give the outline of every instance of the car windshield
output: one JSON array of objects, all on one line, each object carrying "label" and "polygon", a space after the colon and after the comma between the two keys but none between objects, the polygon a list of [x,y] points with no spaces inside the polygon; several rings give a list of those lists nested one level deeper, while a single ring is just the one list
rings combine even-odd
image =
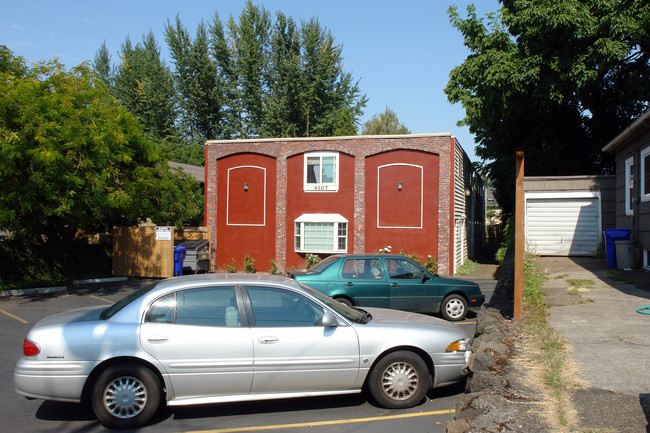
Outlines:
[{"label": "car windshield", "polygon": [[156,285],[155,283],[148,286],[142,288],[134,292],[120,300],[103,311],[100,315],[100,319],[105,320],[109,319],[119,311],[132,302],[145,294],[154,288]]},{"label": "car windshield", "polygon": [[356,309],[343,304],[327,296],[300,283],[298,283],[301,287],[325,304],[331,309],[347,319],[355,323],[366,323],[369,317],[366,312],[360,309]]},{"label": "car windshield", "polygon": [[309,273],[321,273],[338,260],[341,258],[337,256],[331,256],[327,258],[308,268]]}]

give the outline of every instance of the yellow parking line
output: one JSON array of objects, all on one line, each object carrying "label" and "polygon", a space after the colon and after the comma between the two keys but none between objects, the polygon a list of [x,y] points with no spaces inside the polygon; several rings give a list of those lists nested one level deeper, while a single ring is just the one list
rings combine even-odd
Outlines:
[{"label": "yellow parking line", "polygon": [[86,294],[85,296],[91,297],[91,298],[99,300],[110,304],[114,304],[114,302],[103,298],[92,295]]},{"label": "yellow parking line", "polygon": [[443,410],[441,411],[433,411],[395,415],[375,417],[351,419],[335,420],[315,422],[311,422],[261,426],[243,427],[187,432],[185,433],[227,433],[270,430],[277,429],[288,429],[306,427],[315,427],[342,424],[369,422],[419,417],[454,413],[454,410]]},{"label": "yellow parking line", "polygon": [[2,309],[0,309],[0,313],[4,314],[9,317],[14,319],[24,324],[30,323],[29,322],[6,311]]},{"label": "yellow parking line", "polygon": [[75,290],[69,290],[72,292],[76,293],[101,301],[111,304],[115,303],[114,302],[100,297],[88,294]]},{"label": "yellow parking line", "polygon": [[474,320],[475,321],[468,321],[454,322],[455,325],[463,325],[474,324],[478,323]]}]

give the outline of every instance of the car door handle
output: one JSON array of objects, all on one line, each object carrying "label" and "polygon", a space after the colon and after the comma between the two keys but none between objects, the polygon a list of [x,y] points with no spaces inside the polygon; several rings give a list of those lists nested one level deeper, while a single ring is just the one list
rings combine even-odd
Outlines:
[{"label": "car door handle", "polygon": [[347,282],[343,285],[348,286],[354,286],[354,283],[350,282]]},{"label": "car door handle", "polygon": [[397,283],[392,283],[391,282],[390,287],[399,287],[399,284]]},{"label": "car door handle", "polygon": [[149,336],[151,337],[147,337],[147,341],[151,343],[164,343],[168,341],[169,339],[168,337],[162,336]]},{"label": "car door handle", "polygon": [[280,341],[278,337],[267,336],[263,336],[265,337],[260,337],[258,340],[259,343],[264,344],[274,344]]}]

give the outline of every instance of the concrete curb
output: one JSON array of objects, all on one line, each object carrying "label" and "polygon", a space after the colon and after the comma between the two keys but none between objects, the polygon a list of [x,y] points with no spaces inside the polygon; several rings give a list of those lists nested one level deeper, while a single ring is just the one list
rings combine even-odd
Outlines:
[{"label": "concrete curb", "polygon": [[[68,290],[68,286],[57,286],[55,287],[32,288],[28,289],[0,290],[0,297],[18,296],[22,296],[40,294],[50,294],[54,293],[65,292]],[[129,281],[127,277],[110,277],[108,278],[91,279],[81,280],[74,280],[73,285],[97,283]]]},{"label": "concrete curb", "polygon": [[0,291],[0,295],[5,297],[12,296],[30,295],[37,294],[47,294],[59,292],[64,292],[68,290],[67,286],[58,286],[56,287],[34,288],[28,289],[4,290]]},{"label": "concrete curb", "polygon": [[73,285],[96,283],[115,282],[128,281],[128,277],[112,277],[108,278],[91,279],[79,280],[75,280],[73,281]]}]

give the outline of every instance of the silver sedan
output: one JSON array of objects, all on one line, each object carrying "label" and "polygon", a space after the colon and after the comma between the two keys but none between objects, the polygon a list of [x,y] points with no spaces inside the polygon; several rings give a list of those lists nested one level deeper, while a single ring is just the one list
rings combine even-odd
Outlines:
[{"label": "silver sedan", "polygon": [[163,403],[169,406],[358,393],[365,387],[379,405],[389,408],[407,408],[422,402],[428,389],[462,381],[469,353],[469,340],[461,330],[440,319],[413,313],[384,309],[348,307],[285,277],[251,274],[207,274],[168,279],[135,292],[112,306],[80,309],[47,317],[35,325],[24,341],[23,356],[16,365],[14,376],[16,392],[29,398],[90,403],[98,419],[108,428],[135,428],[148,422]]}]

